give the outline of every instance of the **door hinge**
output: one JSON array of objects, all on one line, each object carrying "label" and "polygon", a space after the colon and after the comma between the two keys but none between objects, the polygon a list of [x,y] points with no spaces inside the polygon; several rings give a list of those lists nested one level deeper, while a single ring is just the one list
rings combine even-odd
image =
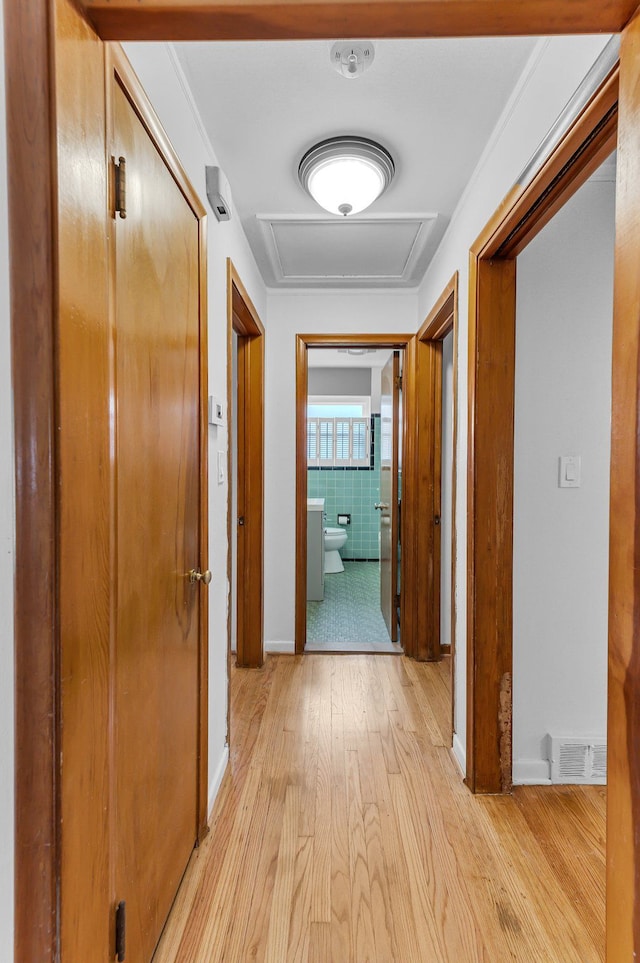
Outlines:
[{"label": "door hinge", "polygon": [[122,901],[117,904],[115,919],[115,952],[118,963],[124,963],[126,951],[126,903]]},{"label": "door hinge", "polygon": [[403,382],[402,374],[395,377],[395,386],[398,390],[402,390]]},{"label": "door hinge", "polygon": [[396,594],[395,597],[395,606],[396,610],[400,609],[401,602],[401,598],[400,594]]},{"label": "door hinge", "polygon": [[121,219],[125,219],[127,215],[126,206],[126,160],[123,156],[119,156],[117,163],[113,158],[114,172],[114,214],[118,213]]}]

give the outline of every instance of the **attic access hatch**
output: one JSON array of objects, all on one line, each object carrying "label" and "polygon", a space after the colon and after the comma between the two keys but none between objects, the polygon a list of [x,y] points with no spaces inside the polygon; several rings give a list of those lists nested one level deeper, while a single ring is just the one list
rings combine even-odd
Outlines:
[{"label": "attic access hatch", "polygon": [[588,784],[605,785],[607,772],[607,745],[606,738],[590,737],[561,737],[548,735],[549,748],[548,755],[551,766],[551,784]]}]

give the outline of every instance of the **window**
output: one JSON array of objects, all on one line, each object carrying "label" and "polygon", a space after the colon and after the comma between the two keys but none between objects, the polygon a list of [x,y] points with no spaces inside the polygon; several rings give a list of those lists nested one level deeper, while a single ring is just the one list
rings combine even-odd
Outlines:
[{"label": "window", "polygon": [[307,413],[307,464],[311,467],[370,467],[370,398],[349,397],[345,398],[312,396],[308,398]]}]

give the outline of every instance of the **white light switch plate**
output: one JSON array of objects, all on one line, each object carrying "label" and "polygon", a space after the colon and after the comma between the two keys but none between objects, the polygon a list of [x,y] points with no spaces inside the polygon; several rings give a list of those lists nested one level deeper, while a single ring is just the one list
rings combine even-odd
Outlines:
[{"label": "white light switch plate", "polygon": [[219,486],[225,482],[226,466],[225,452],[219,450],[217,453],[217,478]]},{"label": "white light switch plate", "polygon": [[581,487],[581,456],[561,456],[559,460],[559,487],[564,488],[577,488]]},{"label": "white light switch plate", "polygon": [[213,396],[209,396],[208,401],[208,416],[209,424],[221,426],[224,425],[224,408],[222,402],[217,398]]}]

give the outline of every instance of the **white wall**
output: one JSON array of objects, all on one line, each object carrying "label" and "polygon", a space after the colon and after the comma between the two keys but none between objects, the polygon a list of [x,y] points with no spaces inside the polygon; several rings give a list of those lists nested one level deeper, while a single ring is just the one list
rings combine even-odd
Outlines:
[{"label": "white wall", "polygon": [[545,38],[538,43],[500,118],[450,222],[448,229],[419,290],[419,319],[424,319],[455,271],[459,270],[458,409],[460,416],[458,421],[456,525],[457,529],[456,592],[457,619],[456,636],[458,640],[455,674],[456,697],[454,750],[462,768],[466,765],[466,588],[466,527],[467,493],[466,476],[467,436],[468,284],[468,253],[470,247],[491,215],[508,192],[609,38],[605,36]]},{"label": "white wall", "polygon": [[[14,821],[13,777],[14,767],[14,717],[13,598],[14,570],[14,513],[12,396],[11,385],[7,203],[6,133],[4,89],[3,83],[0,98],[0,453],[0,584],[0,726],[0,849],[0,945],[4,946],[3,955],[7,960],[13,959],[13,867]],[[4,78],[3,11],[0,3],[0,78]]]},{"label": "white wall", "polygon": [[360,333],[413,332],[417,326],[417,298],[416,293],[375,292],[278,294],[269,292],[266,341],[265,432],[266,457],[265,466],[265,639],[267,643],[282,643],[292,651],[294,637],[295,555],[295,339],[297,333]]},{"label": "white wall", "polygon": [[440,628],[442,644],[451,644],[452,577],[451,573],[452,555],[452,489],[451,485],[453,462],[453,331],[443,340],[442,365],[442,438],[441,461],[441,561]]},{"label": "white wall", "polygon": [[372,380],[371,375],[371,369],[361,368],[316,368],[310,367],[308,374],[308,394],[312,396],[316,395],[355,396],[370,397]]},{"label": "white wall", "polygon": [[[213,577],[210,587],[209,755],[210,805],[226,762],[227,646],[227,503],[228,483],[217,484],[217,452],[227,452],[227,427],[209,426],[210,501],[209,510],[209,564]],[[218,162],[202,124],[170,44],[125,44],[125,49],[195,189],[206,204],[205,167]],[[226,367],[227,344],[226,257],[231,257],[263,322],[266,315],[266,290],[237,217],[227,222],[218,222],[207,205],[208,212],[209,330],[209,393],[226,399],[227,372]]]},{"label": "white wall", "polygon": [[[517,259],[516,385],[514,521],[514,606],[513,745],[515,782],[538,782],[550,779],[545,735],[606,736],[609,496],[614,227],[614,183],[595,180],[586,183]],[[566,454],[582,456],[582,485],[574,489],[559,487],[558,457]]]}]

